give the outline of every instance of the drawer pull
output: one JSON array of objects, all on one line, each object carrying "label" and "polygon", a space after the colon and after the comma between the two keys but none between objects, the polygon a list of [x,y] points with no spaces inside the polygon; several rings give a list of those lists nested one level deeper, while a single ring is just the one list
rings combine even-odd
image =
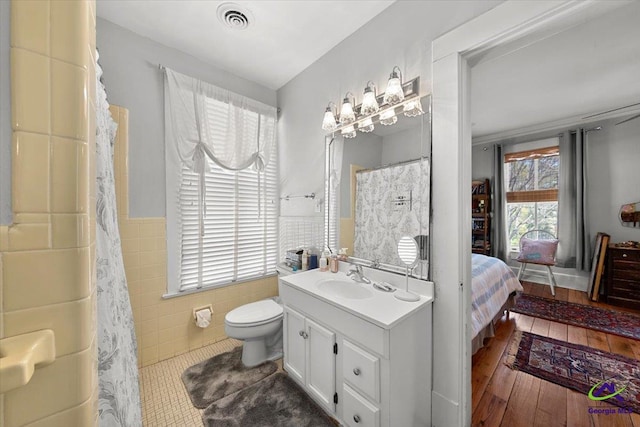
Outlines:
[{"label": "drawer pull", "polygon": [[359,415],[354,415],[353,420],[354,418],[355,423],[359,423],[361,419]]},{"label": "drawer pull", "polygon": [[629,256],[625,253],[623,253],[622,256],[623,258],[627,258]]},{"label": "drawer pull", "polygon": [[354,368],[353,371],[354,375],[359,376],[361,372],[359,368]]},{"label": "drawer pull", "polygon": [[299,334],[303,339],[307,339],[308,338],[308,334],[304,331],[300,331]]}]

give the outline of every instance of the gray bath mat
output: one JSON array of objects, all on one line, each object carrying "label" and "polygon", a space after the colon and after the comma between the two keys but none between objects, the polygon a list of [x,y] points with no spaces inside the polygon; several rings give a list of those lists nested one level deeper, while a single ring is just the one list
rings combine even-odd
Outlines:
[{"label": "gray bath mat", "polygon": [[243,427],[247,426],[256,427],[334,427],[338,424],[326,415],[286,374],[277,373],[235,394],[230,395],[211,404],[204,412],[202,416],[204,425],[208,427]]},{"label": "gray bath mat", "polygon": [[243,365],[241,359],[242,347],[238,347],[231,351],[214,357],[187,368],[181,376],[193,404],[196,408],[203,409],[213,402],[247,387],[274,373],[277,369],[275,362],[269,361],[255,367],[248,368]]}]

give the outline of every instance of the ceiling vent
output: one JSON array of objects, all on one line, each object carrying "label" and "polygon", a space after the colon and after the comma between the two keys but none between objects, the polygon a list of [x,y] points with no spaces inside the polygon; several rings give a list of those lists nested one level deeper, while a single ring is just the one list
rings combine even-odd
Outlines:
[{"label": "ceiling vent", "polygon": [[220,4],[217,10],[217,17],[226,27],[236,30],[245,30],[249,25],[253,18],[249,10],[235,3],[228,2]]}]

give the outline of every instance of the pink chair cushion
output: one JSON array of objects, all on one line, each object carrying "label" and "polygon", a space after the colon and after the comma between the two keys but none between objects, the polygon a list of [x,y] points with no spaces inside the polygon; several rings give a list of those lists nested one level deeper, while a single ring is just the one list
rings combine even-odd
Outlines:
[{"label": "pink chair cushion", "polygon": [[558,240],[555,239],[551,240],[534,240],[526,238],[522,238],[520,244],[520,253],[517,259],[520,262],[550,265],[555,265],[555,256],[558,244]]}]

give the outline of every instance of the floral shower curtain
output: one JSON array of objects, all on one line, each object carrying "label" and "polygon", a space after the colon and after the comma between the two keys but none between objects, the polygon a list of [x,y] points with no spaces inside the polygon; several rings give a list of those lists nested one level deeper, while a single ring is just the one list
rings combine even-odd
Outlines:
[{"label": "floral shower curtain", "polygon": [[142,425],[137,362],[137,347],[132,312],[125,275],[117,217],[113,160],[113,145],[117,126],[111,117],[104,87],[100,80],[102,73],[100,66],[96,63],[96,176],[97,184],[96,199],[96,258],[97,280],[97,320],[99,395],[98,409],[100,426],[109,426],[136,427]]}]

